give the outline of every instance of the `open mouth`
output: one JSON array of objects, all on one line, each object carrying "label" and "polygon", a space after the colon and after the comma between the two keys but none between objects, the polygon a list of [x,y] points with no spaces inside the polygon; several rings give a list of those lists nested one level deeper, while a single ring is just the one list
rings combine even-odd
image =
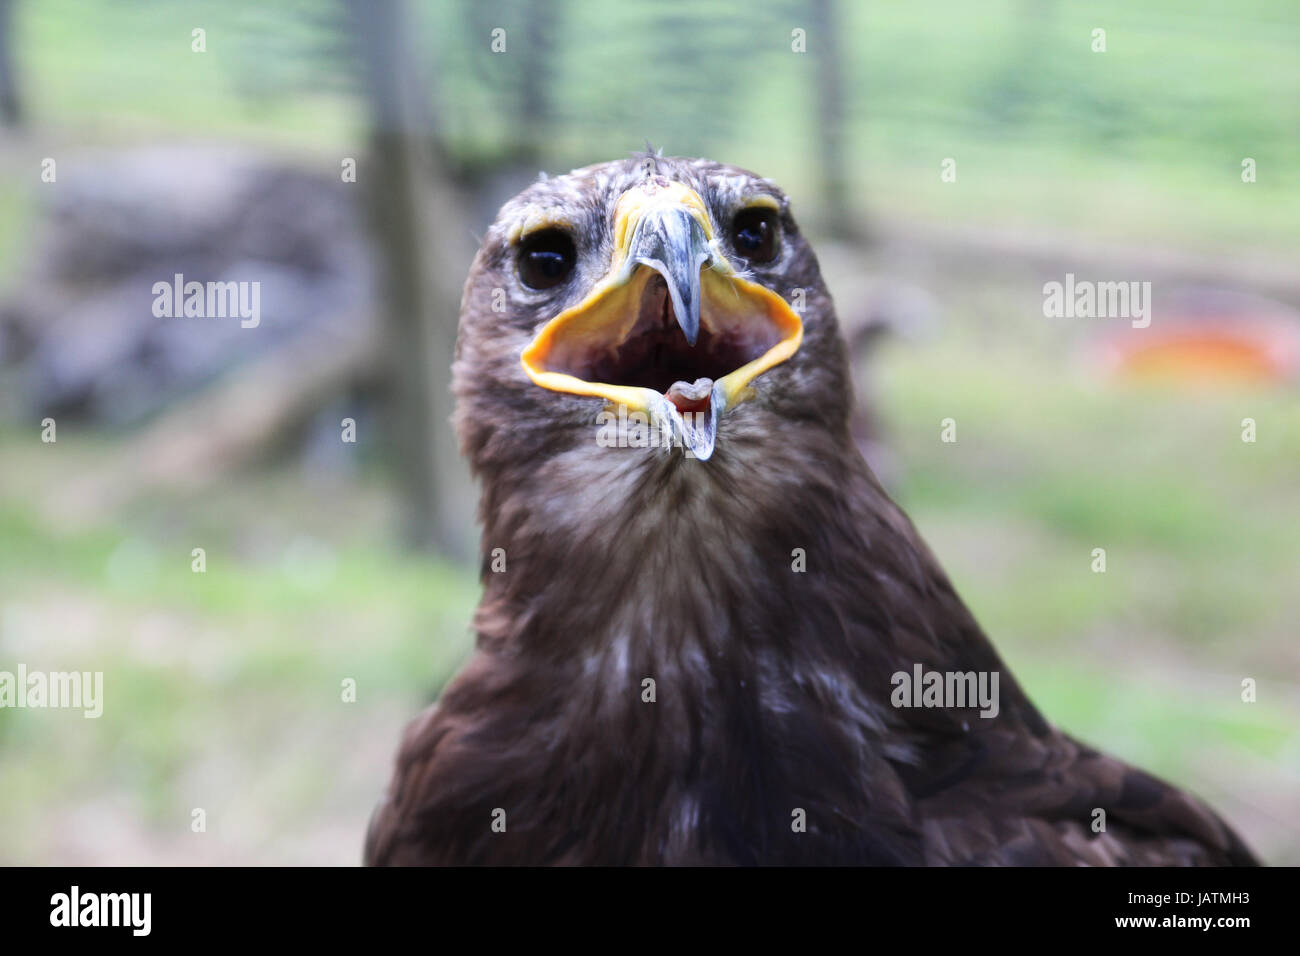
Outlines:
[{"label": "open mouth", "polygon": [[707,411],[713,383],[760,358],[780,341],[781,335],[774,322],[738,320],[747,318],[719,310],[703,309],[696,344],[689,343],[675,311],[665,278],[647,268],[641,275],[639,300],[634,321],[599,324],[587,330],[587,334],[559,338],[546,356],[545,368],[583,380],[662,392],[681,413]]},{"label": "open mouth", "polygon": [[689,194],[684,198],[663,188],[637,195],[616,225],[617,242],[610,273],[583,301],[548,322],[520,357],[531,380],[548,389],[596,397],[646,414],[702,460],[712,455],[719,414],[750,396],[749,383],[763,372],[793,355],[802,340],[802,322],[780,296],[763,286],[738,276],[712,241],[700,199],[684,187],[671,185]]}]

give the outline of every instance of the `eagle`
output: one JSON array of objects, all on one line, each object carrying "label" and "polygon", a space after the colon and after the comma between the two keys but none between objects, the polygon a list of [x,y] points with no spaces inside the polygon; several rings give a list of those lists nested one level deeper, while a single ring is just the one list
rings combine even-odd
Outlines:
[{"label": "eagle", "polygon": [[645,153],[537,181],[504,205],[478,251],[465,285],[453,375],[458,439],[481,485],[482,597],[474,616],[475,652],[433,705],[406,728],[389,788],[370,820],[363,859],[374,865],[1255,865],[1241,838],[1199,799],[1056,730],[1027,698],[909,520],[866,467],[850,434],[851,373],[831,298],[785,193],[769,180],[731,165]]}]

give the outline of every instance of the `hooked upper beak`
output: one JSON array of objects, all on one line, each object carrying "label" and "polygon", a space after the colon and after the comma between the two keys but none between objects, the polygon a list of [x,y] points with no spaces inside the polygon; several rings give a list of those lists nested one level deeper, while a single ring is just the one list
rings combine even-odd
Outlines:
[{"label": "hooked upper beak", "polygon": [[701,268],[713,258],[709,238],[700,220],[689,207],[681,204],[667,204],[639,217],[627,254],[629,263],[646,265],[665,278],[675,317],[689,345],[694,346],[698,341],[701,311]]},{"label": "hooked upper beak", "polygon": [[693,188],[655,176],[623,193],[616,206],[610,269],[582,301],[548,321],[520,356],[525,371],[536,384],[552,390],[600,397],[648,415],[672,431],[698,459],[712,454],[719,414],[753,394],[748,385],[758,375],[792,356],[802,341],[802,320],[778,294],[738,275],[718,245],[705,204]]}]

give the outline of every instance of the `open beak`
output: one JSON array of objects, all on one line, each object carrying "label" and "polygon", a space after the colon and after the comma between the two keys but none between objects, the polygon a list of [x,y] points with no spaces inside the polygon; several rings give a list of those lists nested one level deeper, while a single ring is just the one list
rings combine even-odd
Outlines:
[{"label": "open beak", "polygon": [[713,453],[719,415],[752,394],[749,382],[797,352],[803,331],[801,319],[777,293],[737,275],[716,243],[704,202],[692,188],[656,177],[623,193],[615,210],[613,257],[608,272],[583,301],[552,318],[522,352],[523,369],[536,384],[552,390],[596,397],[647,415],[654,426],[665,428],[700,460]]}]

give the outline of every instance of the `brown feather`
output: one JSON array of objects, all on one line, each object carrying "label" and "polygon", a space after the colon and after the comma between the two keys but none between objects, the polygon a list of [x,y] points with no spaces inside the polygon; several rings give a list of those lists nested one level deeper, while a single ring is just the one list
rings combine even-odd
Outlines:
[{"label": "brown feather", "polygon": [[[581,229],[583,262],[609,262],[613,203],[646,169],[628,160],[537,183],[506,206],[485,240],[466,284],[455,374],[461,444],[482,483],[483,598],[474,619],[479,649],[432,709],[409,726],[389,792],[373,817],[364,856],[370,864],[891,864],[1116,865],[1250,864],[1253,856],[1222,821],[1189,795],[1080,745],[1050,726],[1020,689],[907,519],[865,467],[849,435],[850,384],[845,349],[814,257],[781,198],[786,250],[779,262],[756,278],[788,300],[803,289],[805,340],[797,355],[754,380],[755,398],[727,411],[710,461],[687,460],[679,450],[597,447],[594,421],[603,401],[541,389],[521,373],[519,354],[543,321],[577,300],[600,272],[583,273],[578,287],[544,300],[520,292],[511,270],[510,227],[537,210],[563,215]],[[928,670],[1000,672],[1000,713],[986,720],[973,709],[892,708],[890,676],[919,662]],[[663,158],[658,172],[696,188],[721,225],[748,188],[780,192],[751,174],[709,162]],[[1108,814],[1105,833],[1090,832],[1094,807]],[[505,548],[507,571],[494,574],[488,556]],[[656,680],[657,701],[642,701],[643,678]],[[491,308],[499,288],[511,301],[505,314]],[[792,570],[793,549],[806,553],[806,573]],[[505,833],[491,828],[498,808],[506,813]],[[806,813],[806,833],[791,826],[797,811]]]}]

